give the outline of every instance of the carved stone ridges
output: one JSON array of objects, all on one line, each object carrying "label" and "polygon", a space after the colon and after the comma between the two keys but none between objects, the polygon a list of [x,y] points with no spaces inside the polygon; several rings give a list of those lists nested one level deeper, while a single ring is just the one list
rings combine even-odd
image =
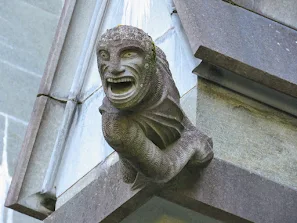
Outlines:
[{"label": "carved stone ridges", "polygon": [[97,51],[98,67],[106,96],[99,110],[102,114],[103,132],[105,138],[114,150],[119,153],[124,182],[133,183],[133,187],[137,188],[143,182],[148,180],[162,183],[167,182],[177,175],[187,164],[192,167],[205,165],[213,158],[212,145],[212,140],[201,132],[188,120],[180,106],[180,96],[172,77],[164,52],[154,44],[150,36],[138,28],[127,26],[119,26],[107,31],[98,42]]}]

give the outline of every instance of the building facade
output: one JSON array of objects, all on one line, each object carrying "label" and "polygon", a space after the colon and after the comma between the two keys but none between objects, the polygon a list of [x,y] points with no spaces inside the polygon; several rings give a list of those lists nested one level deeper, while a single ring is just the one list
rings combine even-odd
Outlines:
[{"label": "building facade", "polygon": [[[211,222],[297,222],[297,216],[297,102],[297,48],[296,5],[289,0],[283,2],[262,0],[254,1],[186,0],[163,1],[155,0],[97,0],[83,1],[65,0],[52,46],[36,99],[15,172],[6,201],[6,206],[48,223],[53,222]],[[213,139],[215,157],[205,169],[192,173],[183,171],[168,185],[150,185],[140,190],[131,190],[131,186],[122,182],[117,156],[103,138],[101,127],[101,116],[98,110],[104,96],[98,71],[95,50],[96,42],[103,32],[120,24],[132,25],[145,30],[165,53],[174,79],[181,96],[181,104],[190,121]]]}]

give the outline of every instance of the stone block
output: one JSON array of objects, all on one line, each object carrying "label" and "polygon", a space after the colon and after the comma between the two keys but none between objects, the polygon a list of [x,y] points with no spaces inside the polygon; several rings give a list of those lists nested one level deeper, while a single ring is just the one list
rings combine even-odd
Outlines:
[{"label": "stone block", "polygon": [[11,222],[20,223],[18,222],[35,223],[40,222],[40,221],[12,210],[4,207],[4,202],[7,194],[6,194],[10,185],[12,176],[14,174],[14,170],[21,146],[26,128],[26,126],[22,123],[17,122],[4,115],[0,115],[0,159],[1,173],[0,180],[3,190],[0,191],[0,204],[2,209],[0,218],[0,222]]},{"label": "stone block", "polygon": [[5,128],[5,117],[1,115],[0,116],[0,165],[2,165],[3,151],[4,146],[4,142],[3,138],[4,140]]},{"label": "stone block", "polygon": [[[288,90],[296,96],[295,91],[297,92],[297,85],[291,84],[281,79],[268,80],[271,84],[274,80],[276,86],[278,90],[266,86],[257,81],[252,80],[245,77],[245,75],[241,76],[241,74],[254,73],[256,76],[261,78],[263,72],[254,68],[243,65],[238,62],[219,54],[208,49],[201,50],[205,48],[200,47],[198,51],[200,57],[206,59],[195,68],[193,72],[206,79],[214,82],[225,87],[233,90],[248,97],[249,97],[278,109],[284,111],[297,117],[297,98],[284,93],[284,91]],[[223,66],[219,63],[225,60],[223,59],[227,59],[228,63],[223,62]],[[212,61],[216,61],[216,65],[213,65]],[[283,92],[279,91],[281,88]],[[205,51],[202,53],[200,52]]]},{"label": "stone block", "polygon": [[77,194],[95,180],[102,175],[102,171],[104,171],[113,165],[117,162],[118,162],[119,158],[116,152],[112,152],[106,159],[101,162],[94,168],[81,178],[74,184],[58,197],[57,196],[56,210],[60,208],[62,206]]},{"label": "stone block", "polygon": [[40,195],[41,187],[53,148],[56,136],[62,120],[65,104],[43,96],[39,96],[36,100],[30,122],[25,136],[17,163],[14,176],[7,196],[5,205],[17,210],[28,215],[33,216],[40,219],[45,218],[46,212],[42,202],[44,202],[43,197]]},{"label": "stone block", "polygon": [[[252,72],[248,72],[244,73],[245,77],[259,82],[267,86],[296,97],[296,88],[291,85],[297,85],[296,71],[297,67],[296,57],[297,53],[297,31],[280,24],[264,17],[241,8],[222,1],[210,0],[211,1],[195,0],[184,1],[178,0],[174,0],[175,4],[193,51],[196,57],[199,49],[202,46],[225,56],[241,62],[241,65],[246,65],[262,71],[262,75]],[[283,79],[287,84],[286,86],[280,85],[280,88],[276,79]],[[237,63],[233,69],[241,69]]]},{"label": "stone block", "polygon": [[[84,43],[89,26],[91,21],[92,15],[96,1],[93,0],[85,2],[77,1],[72,15],[70,24],[68,28],[67,33],[63,47],[55,73],[52,82],[50,83],[51,87],[49,91],[43,91],[43,88],[40,89],[40,94],[48,94],[56,98],[64,100],[68,98],[69,94],[76,71],[80,62],[80,56],[83,50]],[[71,3],[67,3],[70,5]]]},{"label": "stone block", "polygon": [[[181,182],[173,181],[163,188],[159,188],[151,185],[141,190],[136,191],[132,191],[129,185],[122,182],[118,164],[102,167],[100,176],[78,193],[66,203],[44,220],[45,223],[63,223],[74,222],[79,223],[86,222],[90,223],[105,222],[120,222],[127,217],[126,221],[137,217],[137,213],[145,217],[148,211],[151,215],[147,218],[152,219],[155,214],[171,214],[177,217],[181,210],[187,213],[184,217],[188,220],[192,218],[193,222],[198,222],[196,218],[199,214],[183,208],[184,207],[203,214],[204,220],[210,221],[216,219],[225,222],[240,222],[244,223],[255,222],[269,222],[277,223],[282,220],[285,222],[293,222],[296,217],[296,204],[297,192],[293,189],[276,183],[226,162],[215,158],[205,170],[194,173],[187,184],[181,184]],[[178,206],[162,200],[154,198],[150,201],[154,194],[182,206]],[[155,201],[159,202],[145,212],[143,209],[150,206]],[[169,205],[174,206],[175,211],[166,209]],[[152,208],[160,206],[158,210],[152,210]],[[147,222],[142,217],[141,222]],[[205,216],[210,216],[212,219]]]},{"label": "stone block", "polygon": [[[297,118],[246,97],[224,88],[209,81],[199,78],[197,89],[192,90],[182,98],[182,105],[184,101],[188,106],[192,104],[193,109],[187,112],[196,113],[196,126],[208,135],[212,137],[214,144],[214,152],[216,157],[274,181],[297,189],[297,180],[296,176],[297,168]],[[195,95],[198,95],[195,102]],[[196,112],[194,109],[196,105]]]},{"label": "stone block", "polygon": [[9,170],[9,176],[13,176],[14,171],[16,164],[18,160],[18,156],[22,145],[27,127],[28,126],[21,123],[20,123],[8,118],[8,123],[7,121],[8,126],[7,141],[7,149],[8,147],[7,154],[7,159]]},{"label": "stone block", "polygon": [[[56,1],[49,3],[45,1],[24,0],[18,1],[12,0],[14,1],[2,1],[0,4],[0,12],[1,16],[0,25],[1,32],[0,37],[0,61],[13,66],[15,70],[20,70],[29,75],[41,77],[43,73],[45,65],[59,18],[63,3]],[[5,75],[10,75],[13,73],[8,73]],[[48,5],[48,9],[44,7]]]},{"label": "stone block", "polygon": [[194,211],[190,210],[161,198],[155,196],[142,206],[130,215],[124,219],[121,223],[136,223],[140,222],[145,223],[153,223],[151,222],[160,223],[195,223],[199,222],[208,223],[223,223],[223,222]]},{"label": "stone block", "polygon": [[[65,145],[65,150],[63,158],[61,162],[59,174],[57,180],[57,196],[59,196],[67,190],[81,178],[98,164],[104,160],[113,150],[104,139],[102,131],[101,115],[98,109],[101,106],[104,95],[103,89],[101,88],[83,103],[78,106],[75,113],[67,141]],[[73,174],[69,174],[70,171]]]},{"label": "stone block", "polygon": [[[34,146],[33,146],[29,164],[26,170],[26,174],[24,180],[22,184],[22,190],[20,196],[21,199],[25,198],[35,193],[40,192],[44,177],[54,145],[63,117],[64,112],[65,104],[52,99],[48,98],[46,102],[45,108],[42,117],[38,132],[34,141]],[[37,99],[43,99],[47,97],[42,96]]]},{"label": "stone block", "polygon": [[280,1],[276,0],[232,0],[231,2],[254,12],[260,14],[273,20],[277,21],[295,29],[297,29],[297,5],[295,0],[284,0]]},{"label": "stone block", "polygon": [[0,59],[1,72],[2,72],[0,85],[1,93],[0,102],[1,112],[6,113],[10,115],[26,121],[29,120],[33,105],[37,94],[39,83],[41,78],[36,76],[31,76],[26,73],[15,68],[14,66],[3,63]]}]

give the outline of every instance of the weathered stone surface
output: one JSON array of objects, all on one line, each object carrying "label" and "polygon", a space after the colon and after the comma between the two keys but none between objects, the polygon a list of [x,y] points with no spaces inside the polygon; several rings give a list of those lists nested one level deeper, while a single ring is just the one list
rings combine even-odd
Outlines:
[{"label": "weathered stone surface", "polygon": [[28,127],[20,154],[20,158],[17,163],[16,172],[14,175],[6,201],[6,205],[21,212],[22,212],[40,219],[44,218],[49,211],[44,206],[42,202],[44,202],[43,197],[39,195],[44,176],[45,171],[47,167],[57,133],[64,111],[64,104],[40,95],[36,100],[30,124]]},{"label": "weathered stone surface", "polygon": [[[203,79],[199,79],[197,88],[193,89],[181,99],[181,104],[187,114],[192,120],[197,119],[196,124],[201,129],[214,137],[214,149],[218,159],[214,159],[201,175],[197,182],[189,182],[184,189],[170,188],[166,191],[158,194],[167,199],[191,209],[215,217],[224,219],[228,222],[249,222],[242,219],[236,221],[234,215],[256,222],[277,222],[281,220],[285,222],[294,222],[297,196],[296,167],[296,134],[297,122],[295,118],[279,111],[221,87]],[[123,192],[122,187],[121,175],[117,171],[118,183],[111,181],[114,175],[109,172],[114,166],[106,165],[97,176],[97,180],[87,186],[83,185],[83,190],[78,189],[74,191],[75,196],[66,203],[62,206],[45,221],[62,223],[77,220],[78,223],[86,221],[91,223],[99,221],[107,216],[102,217],[106,212],[100,206],[109,206],[115,199],[119,199],[123,196],[129,200],[130,190]],[[118,222],[131,213],[131,209],[126,209],[121,207],[109,218]],[[116,185],[118,189],[113,189],[112,195],[105,194],[109,184]],[[87,212],[82,216],[81,207],[87,207]],[[98,193],[103,197],[94,202],[94,194],[97,200]],[[214,207],[202,208],[204,203]],[[222,214],[222,209],[233,215]],[[106,195],[111,200],[104,200]],[[115,205],[108,211],[115,210]],[[94,172],[90,177],[94,180]],[[100,171],[99,165],[96,171]]]},{"label": "weathered stone surface", "polygon": [[[46,1],[48,0],[17,0],[5,1],[0,1],[0,75],[1,79],[0,88],[0,155],[0,216],[0,222],[26,223],[41,222],[37,220],[4,207],[4,203],[15,167],[18,162],[18,155],[20,151],[24,135],[37,93],[40,80],[43,73],[45,64],[60,15],[64,0]],[[5,137],[2,136],[2,119],[4,116],[6,120],[6,130]],[[5,149],[2,141],[5,138]],[[5,152],[5,160],[2,160],[4,154]]]},{"label": "weathered stone surface", "polygon": [[56,180],[57,184],[56,195],[58,197],[67,190],[81,178],[98,164],[104,160],[113,150],[104,139],[101,126],[102,124],[101,116],[97,109],[101,105],[104,94],[103,89],[101,88],[96,92],[82,104],[78,105],[67,140],[64,155],[60,167],[59,175]]},{"label": "weathered stone surface", "polygon": [[[226,162],[215,158],[205,170],[201,174],[197,181],[188,188],[180,189],[173,187],[172,189],[164,190],[159,195],[170,201],[175,202],[183,206],[194,210],[199,211],[199,201],[203,203],[243,218],[242,220],[233,220],[229,218],[226,222],[246,222],[243,219],[253,222],[260,223],[274,223],[283,222],[294,223],[297,218],[296,207],[297,209],[297,190],[276,183],[266,179],[261,176],[257,175]],[[213,212],[213,216],[219,216],[220,214]]]},{"label": "weathered stone surface", "polygon": [[41,78],[37,76],[31,76],[22,71],[17,69],[12,65],[4,63],[0,60],[1,74],[1,79],[0,86],[1,92],[0,103],[1,111],[17,118],[28,121],[30,116],[36,95],[38,90],[38,86]]},{"label": "weathered stone surface", "polygon": [[297,124],[297,119],[292,116],[224,88],[209,81],[199,78],[198,83],[198,87],[192,90],[181,99],[181,103],[186,110],[187,114],[196,113],[196,125],[204,132],[212,137],[214,142],[214,151],[217,157],[221,159],[282,184],[295,188],[297,188]]},{"label": "weathered stone surface", "polygon": [[204,166],[213,158],[212,145],[212,139],[194,127],[180,107],[180,96],[172,77],[164,52],[154,44],[151,37],[141,29],[131,26],[117,26],[105,32],[99,40],[96,51],[98,60],[98,66],[105,96],[99,110],[102,115],[102,124],[103,134],[107,142],[119,155],[124,182],[132,184],[133,189],[143,185],[139,181],[151,181],[161,183],[166,183],[176,176],[186,165],[192,167]]},{"label": "weathered stone surface", "polygon": [[195,223],[199,222],[208,223],[220,223],[224,222],[215,219],[193,211],[185,208],[176,204],[163,199],[159,197],[154,196],[154,197],[130,215],[124,219],[121,223],[140,223],[138,222],[145,223],[185,223]]},{"label": "weathered stone surface", "polygon": [[[40,80],[43,73],[45,64],[55,31],[62,6],[62,1],[58,5],[56,0],[49,3],[45,1],[16,1],[0,1],[0,27],[1,31],[0,38],[0,62],[1,80],[0,87],[1,91],[0,104],[1,112],[3,112],[23,120],[28,121],[30,116]],[[43,3],[53,7],[46,12],[41,6]]]},{"label": "weathered stone surface", "polygon": [[[142,7],[147,3],[143,2],[139,3],[141,6],[122,1],[110,1],[100,32],[104,32],[108,28],[114,27],[119,24],[130,23],[146,29],[155,41],[155,44],[159,46],[165,53],[169,62],[173,77],[179,91],[182,95],[189,91],[196,83],[197,77],[191,72],[198,62],[193,56],[188,42],[176,13],[172,15],[168,12],[164,1],[154,0],[149,3],[150,8],[140,13],[138,7]],[[96,165],[95,160],[100,161],[110,150],[104,147],[98,148],[97,142],[101,145],[102,141],[100,135],[98,135],[99,130],[95,127],[100,124],[100,119],[97,106],[100,99],[97,98],[98,94],[98,89],[101,84],[100,76],[97,66],[97,59],[94,51],[91,58],[88,70],[85,78],[83,87],[78,97],[79,101],[83,102],[76,111],[79,115],[72,126],[76,139],[71,143],[73,131],[71,132],[66,149],[66,154],[63,158],[61,172],[58,176],[57,196],[59,196],[81,177]],[[77,170],[72,175],[66,174],[69,168]],[[81,153],[81,151],[89,151],[81,156],[76,156],[75,153]],[[90,138],[95,135],[96,140]],[[61,72],[56,75],[64,75]],[[90,162],[84,162],[86,158]]]},{"label": "weathered stone surface", "polygon": [[[79,223],[86,222],[90,223],[107,222],[118,222],[124,218],[145,202],[152,196],[154,189],[153,187],[140,191],[131,191],[130,185],[123,183],[118,163],[110,165],[105,166],[101,169],[97,179],[95,180],[83,189],[70,200],[57,210],[44,221],[45,223],[49,222],[64,223],[74,222]],[[113,212],[117,209],[116,213]],[[109,219],[105,218],[109,217]]]},{"label": "weathered stone surface", "polygon": [[174,183],[161,190],[153,187],[148,187],[136,192],[132,192],[127,184],[122,182],[118,164],[112,165],[107,168],[103,168],[99,177],[86,187],[46,219],[43,221],[46,223],[63,223],[74,222],[79,223],[86,222],[90,223],[105,222],[119,222],[129,215],[145,203],[156,193],[160,196],[182,206],[223,221],[224,222],[250,222],[247,219],[254,222],[294,222],[297,216],[295,211],[296,207],[297,191],[285,186],[276,183],[226,162],[215,158],[206,169],[196,175],[193,175],[189,184],[185,185]]},{"label": "weathered stone surface", "polygon": [[51,87],[49,91],[43,92],[43,88],[40,89],[39,94],[48,94],[56,98],[67,100],[78,65],[80,60],[80,56],[83,50],[84,43],[88,30],[96,2],[95,0],[91,0],[86,2],[77,1],[75,7],[67,33],[60,59],[53,78],[51,83]]},{"label": "weathered stone surface", "polygon": [[118,155],[114,152],[113,152],[104,160],[101,162],[84,176],[81,178],[76,182],[62,194],[58,197],[57,196],[56,210],[58,209],[72,198],[92,182],[101,176],[102,172],[103,171],[107,169],[113,165],[119,160]]},{"label": "weathered stone surface", "polygon": [[1,115],[0,116],[0,147],[1,145],[0,149],[1,147],[0,154],[0,165],[2,165],[3,150],[4,144],[4,140],[3,142],[4,137],[5,127],[5,117]]},{"label": "weathered stone surface", "polygon": [[[272,76],[265,72],[254,67],[250,66],[232,58],[202,46],[200,46],[195,55],[204,61],[192,71],[202,77],[238,92],[276,108],[297,116],[297,85],[275,76]],[[254,74],[251,76],[248,74]]]},{"label": "weathered stone surface", "polygon": [[234,3],[247,9],[260,14],[267,17],[284,24],[291,27],[295,29],[297,29],[297,5],[295,0],[281,0],[283,1],[275,0],[230,0],[230,2]]},{"label": "weathered stone surface", "polygon": [[7,145],[8,150],[7,153],[9,172],[10,176],[13,176],[14,170],[17,163],[18,157],[25,134],[27,126],[22,123],[17,122],[10,119],[8,119],[8,126]]},{"label": "weathered stone surface", "polygon": [[0,196],[0,203],[1,207],[0,216],[0,223],[10,222],[17,223],[21,222],[36,223],[40,221],[24,215],[4,207],[4,203],[8,190],[9,186],[11,182],[11,178],[14,172],[15,166],[18,156],[18,155],[26,128],[26,124],[18,122],[3,114],[4,115],[0,115],[0,173],[1,171],[0,178],[1,185]]},{"label": "weathered stone surface", "polygon": [[30,195],[39,192],[41,185],[43,181],[45,171],[47,168],[50,156],[55,143],[55,139],[61,123],[64,111],[65,104],[51,99],[47,99],[45,110],[43,114],[38,133],[36,137],[31,156],[29,165],[27,169],[25,179],[22,186],[22,192],[19,198],[25,198]]},{"label": "weathered stone surface", "polygon": [[[198,0],[191,0],[187,1],[175,0],[177,10],[190,42],[192,49],[196,54],[200,45],[239,61],[242,63],[263,71],[266,75],[258,76],[251,72],[246,73],[245,76],[250,79],[254,79],[267,86],[286,93],[296,97],[296,88],[291,85],[297,85],[296,71],[297,67],[296,57],[297,53],[297,31],[296,31],[278,23],[239,7],[234,6],[225,2],[213,0],[208,1]],[[278,86],[278,82],[273,81],[276,77],[287,81],[288,85],[284,85]]]},{"label": "weathered stone surface", "polygon": [[[22,71],[24,76],[36,76],[41,77],[43,73],[48,54],[50,49],[63,4],[62,1],[53,1],[49,3],[42,1],[22,0],[20,1],[13,0],[11,1],[1,1],[0,6],[1,21],[0,19],[1,34],[0,57],[1,61],[12,66],[13,69]],[[51,11],[50,7],[45,11],[43,7],[39,7],[42,5],[53,6]]]}]

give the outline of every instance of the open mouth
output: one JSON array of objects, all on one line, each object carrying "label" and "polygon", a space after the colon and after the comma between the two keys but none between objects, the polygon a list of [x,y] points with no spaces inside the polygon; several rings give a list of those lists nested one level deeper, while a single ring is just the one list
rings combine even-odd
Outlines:
[{"label": "open mouth", "polygon": [[125,95],[130,93],[135,87],[135,82],[133,78],[131,77],[123,77],[119,78],[107,78],[107,85],[108,89],[112,94],[117,95]]}]

